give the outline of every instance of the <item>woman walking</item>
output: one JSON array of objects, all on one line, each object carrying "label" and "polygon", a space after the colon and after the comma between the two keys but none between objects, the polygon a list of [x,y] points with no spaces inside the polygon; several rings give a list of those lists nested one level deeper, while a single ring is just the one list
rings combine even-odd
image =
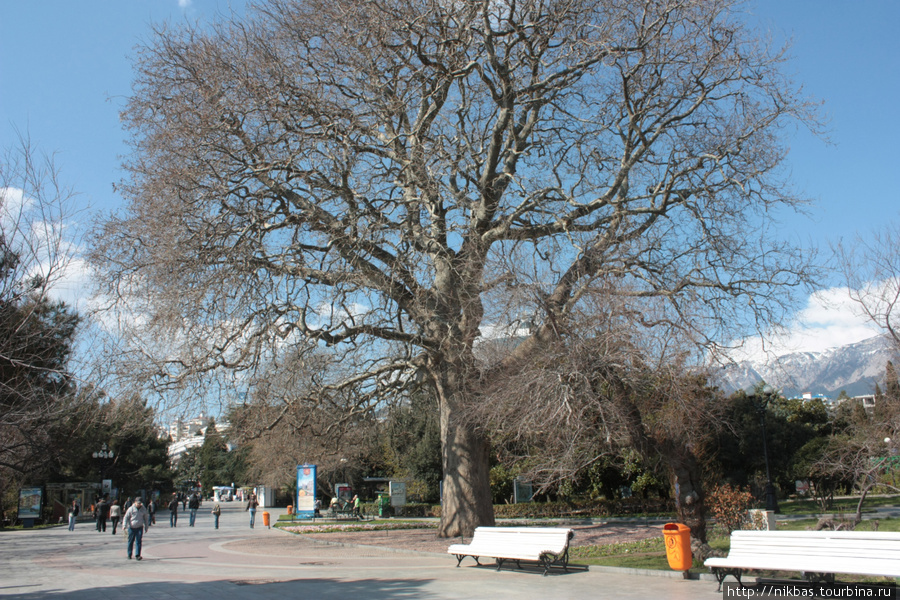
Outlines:
[{"label": "woman walking", "polygon": [[256,510],[258,506],[258,501],[255,493],[251,493],[247,506],[246,510],[248,510],[250,514],[250,528],[254,528],[255,520]]},{"label": "woman walking", "polygon": [[116,535],[117,526],[122,515],[121,508],[117,499],[112,502],[109,511],[109,515],[112,527],[112,535]]},{"label": "woman walking", "polygon": [[68,517],[68,531],[74,531],[76,519],[80,511],[80,509],[76,500],[72,500],[72,504],[69,508]]}]

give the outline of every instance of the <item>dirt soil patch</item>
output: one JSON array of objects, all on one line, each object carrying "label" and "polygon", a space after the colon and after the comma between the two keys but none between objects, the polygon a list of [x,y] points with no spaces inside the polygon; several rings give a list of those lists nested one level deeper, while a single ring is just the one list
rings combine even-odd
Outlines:
[{"label": "dirt soil patch", "polygon": [[[334,544],[334,543],[390,548],[402,551],[409,551],[439,553],[446,553],[450,544],[471,541],[458,538],[448,539],[438,538],[434,529],[422,530],[396,530],[324,533],[301,535],[304,539]],[[602,545],[625,542],[632,542],[654,537],[662,537],[662,529],[660,525],[618,524],[601,524],[586,526],[574,526],[575,535],[572,541],[572,546]]]}]

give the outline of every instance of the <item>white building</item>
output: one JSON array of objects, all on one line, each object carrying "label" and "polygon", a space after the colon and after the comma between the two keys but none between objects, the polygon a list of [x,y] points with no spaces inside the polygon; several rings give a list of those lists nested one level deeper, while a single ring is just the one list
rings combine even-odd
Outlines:
[{"label": "white building", "polygon": [[[206,430],[210,421],[209,417],[202,413],[198,416],[186,422],[180,419],[170,424],[168,430],[171,441],[168,451],[170,459],[172,465],[177,465],[182,455],[189,449],[201,446],[204,442]],[[216,422],[216,431],[223,432],[228,430],[231,425],[227,422]]]}]

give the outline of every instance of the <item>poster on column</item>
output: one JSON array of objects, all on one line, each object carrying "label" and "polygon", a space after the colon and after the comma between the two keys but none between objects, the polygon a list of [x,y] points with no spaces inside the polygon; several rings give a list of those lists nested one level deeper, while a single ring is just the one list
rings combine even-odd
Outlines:
[{"label": "poster on column", "polygon": [[20,488],[19,493],[18,513],[17,518],[22,520],[27,519],[37,519],[41,517],[42,496],[43,492],[42,488],[37,487],[33,488]]},{"label": "poster on column", "polygon": [[298,517],[305,518],[313,518],[315,514],[316,484],[316,465],[305,464],[297,466],[297,499],[295,509],[295,513]]}]

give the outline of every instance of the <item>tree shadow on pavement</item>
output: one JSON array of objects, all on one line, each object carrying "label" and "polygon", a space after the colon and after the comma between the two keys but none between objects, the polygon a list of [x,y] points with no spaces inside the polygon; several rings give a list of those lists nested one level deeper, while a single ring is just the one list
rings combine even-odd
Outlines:
[{"label": "tree shadow on pavement", "polygon": [[[244,578],[234,580],[194,582],[146,582],[100,588],[77,590],[64,589],[31,591],[22,590],[31,586],[4,586],[1,593],[5,600],[45,600],[58,597],[74,600],[95,600],[108,597],[123,600],[155,598],[189,598],[199,600],[207,598],[219,600],[245,597],[252,598],[305,598],[330,599],[364,598],[370,600],[414,598],[427,600],[436,597],[423,588],[430,580],[400,579],[366,579],[348,580],[324,578],[277,580]],[[22,589],[20,594],[16,588]]]}]

